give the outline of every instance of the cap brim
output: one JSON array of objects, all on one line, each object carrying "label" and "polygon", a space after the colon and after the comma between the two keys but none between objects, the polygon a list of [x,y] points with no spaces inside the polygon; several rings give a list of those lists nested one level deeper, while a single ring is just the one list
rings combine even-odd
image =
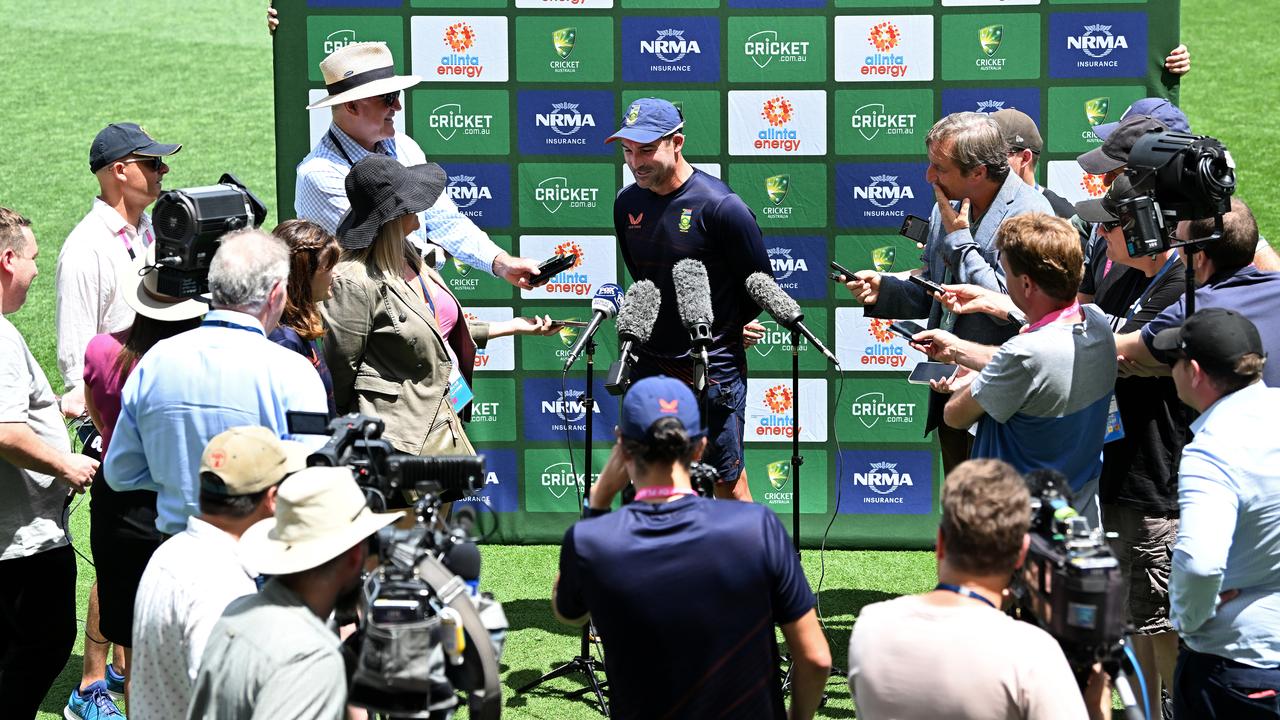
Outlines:
[{"label": "cap brim", "polygon": [[1092,128],[1092,132],[1100,139],[1105,141],[1120,125],[1120,121],[1107,123],[1097,125]]},{"label": "cap brim", "polygon": [[147,146],[133,150],[131,154],[146,157],[166,157],[174,154],[182,149],[182,144],[167,144],[155,142]]},{"label": "cap brim", "polygon": [[664,132],[649,130],[643,130],[636,128],[623,128],[607,138],[604,142],[607,144],[619,139],[624,139],[643,144],[647,144],[666,136],[679,131],[684,127],[682,122],[679,126]]},{"label": "cap brim", "polygon": [[274,517],[261,520],[245,531],[238,546],[242,560],[246,566],[260,574],[269,575],[282,575],[300,572],[320,566],[358,544],[382,528],[402,518],[402,513],[374,513],[366,508],[351,524],[337,532],[292,543],[285,542],[275,536],[277,521]]},{"label": "cap brim", "polygon": [[1092,199],[1075,203],[1074,207],[1077,215],[1080,219],[1086,222],[1093,223],[1114,222],[1119,219],[1112,214],[1105,208],[1101,199]]},{"label": "cap brim", "polygon": [[414,75],[404,75],[372,81],[335,95],[329,95],[313,103],[306,106],[306,110],[312,110],[371,97],[377,96],[410,88],[422,82],[421,77]]},{"label": "cap brim", "polygon": [[1163,352],[1171,352],[1181,349],[1181,327],[1175,327],[1173,328],[1168,328],[1159,332],[1154,336],[1152,344],[1154,348]]},{"label": "cap brim", "polygon": [[1106,155],[1100,147],[1080,155],[1077,159],[1078,163],[1086,172],[1096,175],[1102,175],[1125,166],[1126,162]]}]

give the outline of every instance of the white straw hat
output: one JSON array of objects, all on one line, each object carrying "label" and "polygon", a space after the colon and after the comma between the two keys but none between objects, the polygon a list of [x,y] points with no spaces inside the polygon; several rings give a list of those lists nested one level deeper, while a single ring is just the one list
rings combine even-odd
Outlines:
[{"label": "white straw hat", "polygon": [[362,42],[348,44],[336,50],[320,62],[320,67],[329,95],[306,107],[311,110],[403,90],[421,82],[421,77],[414,75],[395,75],[393,56],[384,42]]},{"label": "white straw hat", "polygon": [[246,564],[264,575],[281,575],[295,573],[315,568],[336,557],[403,516],[399,513],[375,513],[371,511],[349,468],[343,467],[309,467],[286,478],[277,492],[275,516],[256,523],[245,532],[240,543],[240,551]]}]

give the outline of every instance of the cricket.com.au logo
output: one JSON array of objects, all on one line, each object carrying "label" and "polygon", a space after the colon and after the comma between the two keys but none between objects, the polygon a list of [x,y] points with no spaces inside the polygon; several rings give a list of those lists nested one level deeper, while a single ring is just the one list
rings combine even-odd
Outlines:
[{"label": "cricket.com.au logo", "polygon": [[[558,462],[545,466],[539,476],[539,485],[556,500],[562,499],[572,491],[575,498],[585,490],[585,473],[575,473],[571,462]],[[598,478],[598,474],[593,474],[593,481]]]},{"label": "cricket.com.au logo", "polygon": [[780,40],[778,30],[762,30],[748,36],[744,42],[743,52],[759,69],[764,69],[775,63],[779,64],[801,64],[809,61],[810,41]]},{"label": "cricket.com.au logo", "polygon": [[753,146],[758,150],[780,150],[784,152],[797,152],[800,148],[801,140],[796,129],[790,126],[796,114],[794,105],[784,96],[776,96],[764,101],[760,115],[767,123],[768,127],[759,130]]},{"label": "cricket.com.au logo", "polygon": [[549,214],[557,214],[563,207],[576,208],[594,208],[598,205],[599,197],[599,189],[594,187],[572,187],[565,176],[555,176],[546,178],[539,182],[535,189],[535,201],[539,202]]},{"label": "cricket.com.au logo", "polygon": [[873,141],[880,135],[895,135],[912,134],[916,131],[917,113],[895,113],[887,111],[884,103],[866,103],[852,112],[851,119],[851,127],[857,131],[866,141]]},{"label": "cricket.com.au logo", "polygon": [[459,174],[448,176],[448,184],[445,191],[461,211],[473,207],[479,200],[493,200],[492,192],[488,186],[476,184],[474,175]]},{"label": "cricket.com.au logo", "polygon": [[443,141],[449,142],[460,133],[465,136],[492,136],[494,115],[481,113],[466,113],[460,103],[445,103],[432,109],[427,119],[428,127],[435,131]]},{"label": "cricket.com.au logo", "polygon": [[570,59],[576,43],[577,27],[567,27],[554,30],[551,34],[551,45],[556,58],[550,62],[551,69],[558,73],[573,73],[579,71],[581,60]]},{"label": "cricket.com.au logo", "polygon": [[447,26],[443,34],[443,42],[451,52],[441,57],[435,73],[439,76],[460,76],[470,79],[478,79],[483,75],[484,67],[480,57],[466,52],[472,49],[477,40],[477,35],[472,26],[465,22],[458,22]]},{"label": "cricket.com.au logo", "polygon": [[976,67],[981,71],[1003,70],[1008,59],[995,57],[999,50],[1003,40],[1005,27],[1001,24],[991,24],[978,29],[978,43],[982,54],[975,62]]},{"label": "cricket.com.au logo", "polygon": [[864,503],[884,503],[901,504],[905,501],[898,492],[902,488],[909,488],[914,487],[914,482],[909,472],[897,470],[898,463],[886,462],[871,462],[866,472],[853,474],[853,485],[868,488],[882,497],[875,496],[863,498]]},{"label": "cricket.com.au logo", "polygon": [[760,357],[768,357],[776,348],[784,348],[788,353],[790,349],[790,332],[784,328],[779,326],[775,320],[763,320],[759,323],[765,328],[763,336],[756,344],[752,346],[752,350]]},{"label": "cricket.com.au logo", "polygon": [[351,29],[341,29],[334,31],[326,36],[323,42],[323,51],[326,56],[345,46],[358,42],[355,31]]},{"label": "cricket.com.au logo", "polygon": [[874,428],[882,421],[888,424],[908,424],[914,421],[917,404],[908,402],[888,402],[883,391],[873,391],[855,397],[851,405],[851,414],[868,430]]},{"label": "cricket.com.au logo", "polygon": [[1114,59],[1107,59],[1118,49],[1127,50],[1129,45],[1125,35],[1112,33],[1112,25],[1102,24],[1083,25],[1083,31],[1074,35],[1069,35],[1066,39],[1067,50],[1081,51],[1088,59],[1077,60],[1075,64],[1077,68],[1119,68],[1119,62]]},{"label": "cricket.com.au logo", "polygon": [[549,112],[535,114],[535,127],[548,128],[559,137],[547,137],[545,143],[553,145],[585,145],[587,139],[582,136],[575,137],[585,128],[593,128],[597,126],[593,113],[579,111],[580,103],[564,101],[553,103]]},{"label": "cricket.com.au logo", "polygon": [[649,68],[653,71],[691,71],[690,65],[679,65],[688,55],[699,55],[703,52],[697,39],[688,39],[684,37],[686,30],[673,28],[658,29],[655,38],[650,40],[641,40],[640,45],[641,54],[652,55],[667,65],[654,65]]},{"label": "cricket.com.au logo", "polygon": [[866,56],[859,71],[863,76],[885,75],[895,79],[905,76],[909,68],[904,54],[892,52],[900,47],[903,41],[903,33],[894,22],[885,21],[872,26],[868,32],[867,41],[874,52]]},{"label": "cricket.com.au logo", "polygon": [[883,174],[870,176],[867,184],[855,186],[852,191],[854,199],[867,201],[880,210],[867,210],[867,216],[888,216],[898,214],[891,209],[904,199],[914,199],[913,189],[908,185],[898,183],[898,177],[894,175]]},{"label": "cricket.com.au logo", "polygon": [[764,182],[766,195],[770,204],[762,207],[763,213],[771,219],[785,220],[792,216],[794,208],[788,204],[783,204],[789,194],[791,186],[791,174],[779,174],[764,178]]}]

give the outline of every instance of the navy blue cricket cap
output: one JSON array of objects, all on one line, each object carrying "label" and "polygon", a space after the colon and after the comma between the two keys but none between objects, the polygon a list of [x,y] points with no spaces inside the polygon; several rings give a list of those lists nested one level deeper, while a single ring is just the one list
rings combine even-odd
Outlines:
[{"label": "navy blue cricket cap", "polygon": [[673,417],[679,420],[691,439],[705,436],[696,399],[688,385],[674,378],[662,375],[645,378],[633,384],[623,399],[619,428],[622,436],[628,439],[642,441],[647,438],[654,423],[665,417]]},{"label": "navy blue cricket cap", "polygon": [[157,142],[143,129],[135,123],[114,123],[107,126],[96,135],[91,145],[89,156],[90,171],[94,173],[111,163],[130,155],[136,155],[148,157],[166,157],[176,153],[182,148],[182,144],[166,144]]},{"label": "navy blue cricket cap", "polygon": [[1120,127],[1120,123],[1131,116],[1142,115],[1152,117],[1161,122],[1170,131],[1190,133],[1189,123],[1184,113],[1167,99],[1154,97],[1140,99],[1129,106],[1121,117],[1119,121],[1097,125],[1092,128],[1093,133],[1102,140],[1106,140],[1110,134]]},{"label": "navy blue cricket cap", "polygon": [[1181,326],[1162,330],[1154,336],[1153,345],[1156,350],[1168,353],[1174,358],[1184,357],[1195,360],[1207,369],[1225,374],[1233,373],[1236,362],[1246,354],[1266,355],[1257,327],[1252,322],[1236,311],[1223,308],[1207,308],[1194,313]]},{"label": "navy blue cricket cap", "polygon": [[683,128],[684,120],[681,112],[675,105],[666,100],[651,97],[638,99],[632,103],[624,114],[622,127],[616,132],[605,140],[606,144],[618,139],[625,139],[644,144],[649,143]]}]

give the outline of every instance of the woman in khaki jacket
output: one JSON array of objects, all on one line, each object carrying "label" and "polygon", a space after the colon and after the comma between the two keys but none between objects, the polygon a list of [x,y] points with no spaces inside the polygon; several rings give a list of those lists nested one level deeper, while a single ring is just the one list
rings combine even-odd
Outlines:
[{"label": "woman in khaki jacket", "polygon": [[325,353],[332,376],[338,413],[356,412],[381,418],[385,423],[384,437],[397,451],[422,455],[470,454],[474,452],[460,421],[469,418],[475,352],[490,339],[511,334],[549,334],[558,330],[547,318],[521,318],[500,322],[470,322],[440,276],[426,265],[406,237],[420,226],[418,214],[435,204],[446,184],[446,173],[433,162],[407,168],[388,156],[371,155],[354,164],[344,183],[351,206],[336,230],[344,254],[335,269],[331,297],[321,307],[327,328]]}]

